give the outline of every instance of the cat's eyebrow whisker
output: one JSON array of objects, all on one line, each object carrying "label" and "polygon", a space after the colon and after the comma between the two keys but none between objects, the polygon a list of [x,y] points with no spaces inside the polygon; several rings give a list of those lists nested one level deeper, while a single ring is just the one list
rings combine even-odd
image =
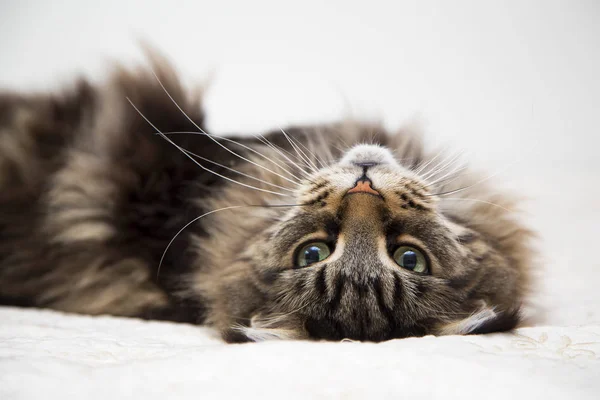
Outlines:
[{"label": "cat's eyebrow whisker", "polygon": [[460,166],[460,163],[458,166],[452,169],[452,170],[441,177],[430,183],[424,186],[426,187],[433,186],[443,182],[446,181],[445,184],[447,184],[453,180],[458,178],[461,175],[452,176],[467,169],[469,168],[466,165]]},{"label": "cat's eyebrow whisker", "polygon": [[443,154],[444,150],[441,150],[432,158],[424,164],[418,167],[419,168],[415,170],[415,173],[420,174],[423,170],[424,172],[425,168],[435,161],[437,158]]},{"label": "cat's eyebrow whisker", "polygon": [[336,145],[331,145],[343,154],[344,153],[348,150],[346,149],[344,149]]},{"label": "cat's eyebrow whisker", "polygon": [[325,163],[313,152],[305,145],[300,141],[297,139],[295,139],[293,138],[295,142],[302,146],[305,149],[310,153],[313,157],[321,166],[321,168],[322,168],[326,167]]},{"label": "cat's eyebrow whisker", "polygon": [[455,154],[454,156],[446,157],[443,162],[431,171],[423,176],[423,179],[428,179],[432,178],[446,169],[450,168],[450,166],[459,161],[460,157],[464,154],[464,150]]},{"label": "cat's eyebrow whisker", "polygon": [[209,215],[222,211],[235,209],[252,207],[265,208],[290,207],[305,206],[305,204],[283,204],[279,205],[244,205],[230,206],[217,209],[207,212],[193,219],[183,226],[174,236],[169,242],[166,247],[160,259],[156,275],[157,279],[159,275],[161,267],[167,252],[172,244],[179,235],[188,227],[197,221]]},{"label": "cat's eyebrow whisker", "polygon": [[202,169],[213,174],[233,183],[255,190],[272,194],[285,197],[293,197],[293,196],[286,194],[265,189],[260,188],[240,182],[220,174],[216,172],[209,169],[198,162],[189,154],[185,150],[170,139],[164,134],[145,116],[141,112],[130,99],[126,97],[127,100],[138,113],[149,125],[155,129],[160,136],[175,147]]},{"label": "cat's eyebrow whisker", "polygon": [[423,186],[427,188],[433,186],[439,185],[438,188],[441,189],[445,187],[451,183],[452,182],[462,177],[462,172],[468,170],[468,167],[465,167],[453,172],[453,174],[444,179],[441,179],[433,183],[428,184]]},{"label": "cat's eyebrow whisker", "polygon": [[195,157],[204,161],[220,167],[248,178],[279,189],[294,193],[295,191],[292,189],[288,188],[266,181],[250,175],[237,170],[232,168],[216,162],[201,156],[188,150],[182,149],[187,153]]},{"label": "cat's eyebrow whisker", "polygon": [[312,161],[312,159],[297,145],[301,145],[318,161],[316,156],[297,139],[291,136],[284,132],[284,130],[280,128],[283,133],[293,142],[296,144],[297,151],[299,150],[304,157],[310,164],[312,166],[314,171],[318,171],[319,168],[316,163]]},{"label": "cat's eyebrow whisker", "polygon": [[[256,134],[252,135],[264,144],[279,154],[279,155],[284,156],[286,154],[293,158],[297,161],[302,162],[302,161],[297,155],[293,154],[280,146],[277,145],[267,139],[267,137],[262,134]],[[294,165],[297,169],[301,170],[306,173],[303,167],[286,157],[285,161]]]},{"label": "cat's eyebrow whisker", "polygon": [[245,206],[230,206],[210,211],[199,216],[193,219],[182,227],[174,236],[169,242],[166,247],[160,259],[156,276],[157,280],[159,275],[161,267],[167,252],[172,244],[179,235],[188,227],[195,222],[211,214],[222,211],[244,207]]},{"label": "cat's eyebrow whisker", "polygon": [[498,207],[506,211],[510,212],[514,212],[514,210],[509,209],[502,206],[498,204],[491,202],[479,199],[467,198],[447,198],[447,197],[443,199],[445,200],[458,201],[469,201],[482,203]]},{"label": "cat's eyebrow whisker", "polygon": [[317,169],[311,165],[310,160],[307,159],[305,155],[303,156],[304,153],[301,154],[301,149],[299,152],[299,149],[294,143],[289,136],[284,130],[280,128],[281,131],[292,147],[296,152],[300,158],[304,163],[309,168],[314,172],[317,172]]},{"label": "cat's eyebrow whisker", "polygon": [[[456,158],[456,154],[451,152],[444,148],[434,157],[422,167],[418,171],[417,173],[424,173],[424,177],[430,178],[436,175],[440,171],[448,165],[448,161],[452,162],[451,161]],[[441,157],[443,158],[436,162],[438,163],[432,163],[437,159]],[[426,171],[427,167],[430,167],[429,171]]]},{"label": "cat's eyebrow whisker", "polygon": [[511,167],[518,162],[518,160],[509,164],[505,167],[492,174],[491,174],[484,178],[464,187],[440,193],[427,194],[426,196],[442,196],[446,195],[460,192],[466,190],[486,181],[502,173]]},{"label": "cat's eyebrow whisker", "polygon": [[280,154],[290,163],[296,167],[299,171],[305,175],[305,179],[310,177],[311,176],[303,167],[299,165],[288,157],[288,156],[284,154],[284,151],[292,156],[294,156],[292,154],[284,150],[279,148],[268,140],[264,135],[255,135],[255,137],[268,146]]},{"label": "cat's eyebrow whisker", "polygon": [[174,99],[167,90],[156,73],[152,69],[152,73],[153,73],[157,81],[163,90],[169,98],[183,115],[202,133],[203,133],[215,143],[227,151],[236,156],[256,166],[274,174],[275,175],[283,179],[293,182],[288,178],[261,165],[250,160],[231,150],[222,144],[218,141],[210,134],[206,132],[194,121],[190,118]]},{"label": "cat's eyebrow whisker", "polygon": [[[224,137],[223,136],[211,135],[219,140],[223,140],[239,146],[248,150],[269,161],[277,166],[287,173],[292,177],[298,181],[296,182],[291,182],[298,185],[301,180],[298,176],[294,174],[286,168],[278,163],[274,160],[258,151],[242,143],[236,141],[230,138]],[[176,131],[174,132],[164,132],[165,135],[176,134],[184,134],[201,135],[208,136],[207,132],[185,131]]]}]

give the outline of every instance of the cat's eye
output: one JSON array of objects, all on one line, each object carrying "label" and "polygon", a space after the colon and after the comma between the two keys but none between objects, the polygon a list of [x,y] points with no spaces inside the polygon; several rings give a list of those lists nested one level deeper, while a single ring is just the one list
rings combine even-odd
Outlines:
[{"label": "cat's eye", "polygon": [[424,274],[428,272],[428,265],[427,260],[421,251],[413,247],[407,246],[400,246],[394,251],[393,256],[394,261],[403,268],[411,271]]},{"label": "cat's eye", "polygon": [[328,257],[331,252],[329,247],[326,243],[317,241],[306,244],[297,252],[296,261],[296,265],[299,267],[304,267],[322,261]]}]

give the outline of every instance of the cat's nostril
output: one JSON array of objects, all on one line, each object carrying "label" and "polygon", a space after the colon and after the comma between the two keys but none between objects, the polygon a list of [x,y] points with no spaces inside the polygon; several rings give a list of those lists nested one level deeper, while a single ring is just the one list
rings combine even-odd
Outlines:
[{"label": "cat's nostril", "polygon": [[375,166],[379,164],[380,163],[374,162],[355,162],[354,164],[357,166],[364,168],[367,168]]}]

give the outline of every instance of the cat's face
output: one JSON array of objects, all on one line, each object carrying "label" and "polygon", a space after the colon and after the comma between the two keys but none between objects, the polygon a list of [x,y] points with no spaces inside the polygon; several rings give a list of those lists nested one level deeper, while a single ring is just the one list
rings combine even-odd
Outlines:
[{"label": "cat's face", "polygon": [[281,338],[352,339],[378,341],[401,337],[429,334],[458,334],[510,328],[516,323],[520,299],[516,292],[518,273],[510,264],[510,257],[501,254],[478,233],[446,218],[438,209],[437,200],[429,185],[416,174],[399,165],[387,148],[371,145],[359,145],[350,150],[336,163],[313,173],[295,193],[297,203],[304,205],[290,209],[250,243],[242,259],[251,273],[252,289],[246,285],[235,286],[236,274],[232,274],[228,293],[232,310],[242,310],[252,303],[250,321],[238,320],[233,330],[225,334],[227,339],[240,340],[233,332],[242,333],[245,338],[256,340],[274,337]]},{"label": "cat's face", "polygon": [[[511,329],[518,321],[518,314],[522,299],[520,265],[514,254],[505,254],[510,245],[442,212],[433,186],[412,171],[400,165],[386,148],[374,145],[360,145],[352,148],[332,165],[313,171],[294,193],[295,203],[300,205],[264,217],[268,222],[262,231],[245,238],[242,251],[220,269],[220,306],[227,322],[213,321],[230,341],[276,338],[350,339],[378,341],[401,337],[431,334],[462,334]],[[244,221],[233,219],[233,223],[243,227]],[[247,226],[254,226],[256,221],[249,221]],[[466,214],[465,218],[482,218]]]}]

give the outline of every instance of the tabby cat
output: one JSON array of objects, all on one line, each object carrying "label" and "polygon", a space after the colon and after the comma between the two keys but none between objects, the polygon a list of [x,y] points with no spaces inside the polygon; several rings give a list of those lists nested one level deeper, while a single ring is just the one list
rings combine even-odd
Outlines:
[{"label": "tabby cat", "polygon": [[256,341],[273,338],[380,341],[410,336],[481,333],[511,329],[519,322],[520,309],[528,291],[532,233],[520,223],[515,200],[489,188],[488,183],[456,166],[455,157],[425,152],[417,134],[407,131],[390,134],[377,125],[353,122],[283,129],[263,135],[219,137],[204,132],[200,99],[185,91],[171,68],[155,58],[151,67],[132,70],[117,68],[107,83],[95,86],[83,80],[61,94],[0,94],[0,304],[43,307],[75,313],[104,314],[206,324],[215,328],[229,342]]}]

